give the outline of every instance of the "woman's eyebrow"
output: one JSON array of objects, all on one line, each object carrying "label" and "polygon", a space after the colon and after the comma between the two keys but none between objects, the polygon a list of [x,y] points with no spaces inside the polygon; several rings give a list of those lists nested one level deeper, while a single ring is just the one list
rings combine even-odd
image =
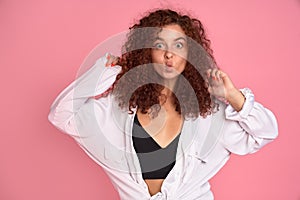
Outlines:
[{"label": "woman's eyebrow", "polygon": [[[180,37],[173,40],[175,41],[182,40],[187,41],[186,38],[182,37]],[[156,37],[154,41],[160,40],[161,41],[166,41],[162,38],[158,37]]]},{"label": "woman's eyebrow", "polygon": [[154,41],[159,40],[164,41],[164,39],[159,37],[156,37]]},{"label": "woman's eyebrow", "polygon": [[186,38],[182,37],[180,37],[173,40],[175,41],[182,40],[186,41]]}]

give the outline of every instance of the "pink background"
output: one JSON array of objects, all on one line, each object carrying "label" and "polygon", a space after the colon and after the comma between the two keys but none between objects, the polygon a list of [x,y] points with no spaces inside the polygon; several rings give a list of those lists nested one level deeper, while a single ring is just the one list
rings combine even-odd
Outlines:
[{"label": "pink background", "polygon": [[[33,1],[0,0],[0,27],[1,106],[0,173],[0,200],[46,200],[119,199],[106,175],[77,145],[72,139],[55,129],[47,120],[50,105],[61,90],[67,86],[75,77],[80,65],[91,50],[99,43],[111,36],[125,30],[145,11],[154,7],[159,7],[161,3],[157,0],[147,1],[131,0],[125,3],[114,0],[104,1],[55,0]],[[180,7],[186,10],[191,10],[194,15],[202,20],[207,29],[218,63],[231,77],[238,87],[249,86],[256,95],[256,99],[274,112],[279,122],[279,138],[258,153],[246,156],[233,156],[227,164],[211,181],[213,191],[217,200],[267,200],[300,200],[300,133],[299,129],[300,97],[298,88],[300,69],[300,0],[267,0],[241,1],[237,0],[221,1],[212,0],[208,1],[193,0],[171,3],[172,7]]]}]

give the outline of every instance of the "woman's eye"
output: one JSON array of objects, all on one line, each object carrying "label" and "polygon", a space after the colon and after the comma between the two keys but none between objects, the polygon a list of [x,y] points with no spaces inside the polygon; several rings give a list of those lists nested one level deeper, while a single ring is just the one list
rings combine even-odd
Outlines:
[{"label": "woman's eye", "polygon": [[161,43],[158,43],[154,44],[154,47],[158,49],[163,49],[164,47],[165,46]]},{"label": "woman's eye", "polygon": [[175,46],[176,48],[181,49],[183,46],[183,44],[181,43],[176,43]]}]

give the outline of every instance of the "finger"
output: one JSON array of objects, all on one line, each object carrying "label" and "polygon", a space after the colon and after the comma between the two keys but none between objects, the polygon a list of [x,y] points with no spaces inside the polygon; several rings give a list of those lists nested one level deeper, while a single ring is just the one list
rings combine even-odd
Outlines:
[{"label": "finger", "polygon": [[207,79],[205,81],[207,82],[208,86],[212,86],[212,85],[216,84],[216,70],[217,70],[215,67],[214,69],[210,69],[206,71],[207,77]]},{"label": "finger", "polygon": [[223,78],[227,76],[226,73],[225,74],[222,70],[215,68],[212,73],[212,77],[213,75],[214,77],[213,76],[214,80],[220,81],[224,79]]},{"label": "finger", "polygon": [[114,55],[109,54],[107,57],[107,59],[106,66],[110,66],[111,65],[115,62],[116,58]]},{"label": "finger", "polygon": [[210,69],[209,68],[206,72],[206,75],[209,80],[210,76],[212,70]]},{"label": "finger", "polygon": [[227,85],[228,88],[233,87],[234,87],[234,85],[230,78],[226,73],[222,71],[220,75],[221,79],[225,85]]},{"label": "finger", "polygon": [[112,62],[111,66],[115,66],[118,62],[119,61],[119,57],[115,57],[114,55],[114,58]]},{"label": "finger", "polygon": [[218,80],[220,80],[225,81],[228,77],[226,73],[221,70],[217,70],[216,72],[216,76]]},{"label": "finger", "polygon": [[223,79],[221,77],[222,71],[220,70],[216,70],[215,76],[216,74],[216,79],[219,81]]},{"label": "finger", "polygon": [[107,66],[115,66],[117,63],[119,59],[120,58],[113,55],[109,55],[106,65]]},{"label": "finger", "polygon": [[106,67],[110,65],[111,63],[111,55],[109,53],[107,56],[107,61],[105,65]]},{"label": "finger", "polygon": [[212,69],[211,73],[211,77],[213,80],[217,80],[217,74],[218,70],[219,69],[215,68],[213,69]]},{"label": "finger", "polygon": [[210,85],[210,81],[209,78],[210,80],[211,69],[207,69],[209,70],[206,70],[205,76],[206,75],[204,78],[205,84],[207,87],[207,89]]}]

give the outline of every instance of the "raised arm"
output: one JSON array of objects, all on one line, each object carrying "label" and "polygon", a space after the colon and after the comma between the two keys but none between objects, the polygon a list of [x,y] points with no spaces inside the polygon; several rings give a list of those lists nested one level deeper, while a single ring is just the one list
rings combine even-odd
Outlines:
[{"label": "raised arm", "polygon": [[237,111],[229,104],[225,110],[225,114],[226,120],[224,126],[224,133],[222,138],[225,148],[231,152],[237,154],[242,155],[255,152],[261,148],[275,139],[278,135],[278,128],[276,119],[273,113],[261,104],[255,101],[254,96],[250,89],[246,88],[241,90],[245,97],[245,101],[241,110]]},{"label": "raised arm", "polygon": [[278,134],[278,130],[276,118],[272,112],[259,103],[255,101],[254,96],[251,90],[247,88],[240,90],[236,89],[236,88],[226,73],[217,69],[209,70],[207,74],[209,86],[209,92],[216,97],[224,100],[228,104],[225,110],[225,117],[226,119],[224,124],[222,142],[225,148],[234,153],[241,154],[253,153],[276,138]]},{"label": "raised arm", "polygon": [[63,132],[75,137],[84,137],[84,135],[89,133],[79,133],[76,127],[74,116],[78,113],[80,109],[86,105],[90,99],[98,96],[103,93],[112,85],[115,80],[115,76],[120,72],[120,66],[110,67],[106,67],[107,58],[108,54],[106,55],[98,59],[94,65],[87,71],[74,81],[61,92],[52,104],[50,110],[48,117],[49,121],[55,126]]}]

